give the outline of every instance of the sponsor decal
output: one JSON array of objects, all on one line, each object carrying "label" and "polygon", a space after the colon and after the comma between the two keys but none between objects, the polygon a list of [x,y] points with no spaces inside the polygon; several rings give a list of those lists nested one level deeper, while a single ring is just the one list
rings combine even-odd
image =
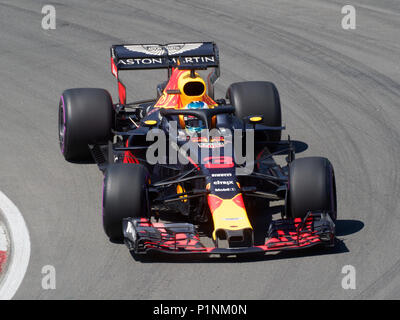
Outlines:
[{"label": "sponsor decal", "polygon": [[210,175],[213,177],[232,177],[232,173],[214,173]]},{"label": "sponsor decal", "polygon": [[146,65],[163,64],[163,59],[161,58],[129,58],[127,59],[120,59],[118,62],[118,64],[129,65]]},{"label": "sponsor decal", "polygon": [[231,192],[236,191],[235,188],[215,188],[215,192]]},{"label": "sponsor decal", "polygon": [[[148,65],[162,65],[166,64],[164,58],[129,58],[123,59],[123,58],[118,61],[118,65],[119,64],[130,66],[135,65],[139,66]],[[202,57],[199,56],[195,57],[185,57],[181,58],[181,62],[184,63],[214,63],[216,59],[212,56],[208,57],[206,56]],[[170,59],[173,63],[177,63],[177,58],[172,58]]]},{"label": "sponsor decal", "polygon": [[131,45],[123,46],[128,50],[134,52],[140,52],[145,54],[158,56],[167,55],[175,55],[200,48],[204,43],[182,43],[180,44],[176,44],[160,45],[156,44],[152,45]]},{"label": "sponsor decal", "polygon": [[202,142],[197,145],[201,148],[206,148],[211,149],[220,148],[224,146],[224,143],[219,142],[215,142],[209,143]]},{"label": "sponsor decal", "polygon": [[226,181],[214,181],[213,184],[216,185],[227,185],[227,186],[235,184],[234,183],[234,181],[229,181],[230,180]]}]

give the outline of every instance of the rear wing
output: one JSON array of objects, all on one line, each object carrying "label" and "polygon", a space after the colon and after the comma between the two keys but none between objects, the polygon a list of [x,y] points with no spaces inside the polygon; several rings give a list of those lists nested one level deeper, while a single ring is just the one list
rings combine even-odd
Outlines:
[{"label": "rear wing", "polygon": [[211,42],[198,42],[194,43],[178,43],[162,45],[154,44],[113,45],[111,48],[111,56],[115,65],[117,70],[157,69],[167,69],[177,66],[179,57],[181,66],[186,65],[196,67],[200,69],[219,66],[219,60],[218,49],[215,43]]},{"label": "rear wing", "polygon": [[126,92],[125,87],[119,79],[119,71],[128,70],[168,69],[168,78],[173,67],[178,67],[182,69],[201,69],[214,68],[214,72],[210,73],[207,79],[208,84],[208,94],[212,99],[214,95],[214,89],[213,85],[218,78],[220,73],[219,68],[219,53],[217,45],[213,42],[195,42],[191,43],[177,43],[161,45],[159,44],[133,44],[111,45],[111,72],[118,80],[118,84],[120,103],[126,104]]}]

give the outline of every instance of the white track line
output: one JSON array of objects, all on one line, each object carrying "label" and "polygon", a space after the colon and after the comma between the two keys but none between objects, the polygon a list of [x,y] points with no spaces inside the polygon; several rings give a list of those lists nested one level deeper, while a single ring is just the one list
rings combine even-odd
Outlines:
[{"label": "white track line", "polygon": [[19,210],[5,194],[0,191],[0,214],[3,218],[9,234],[10,242],[10,253],[8,259],[8,266],[5,272],[4,278],[0,284],[0,300],[10,300],[14,295],[18,289],[25,275],[29,263],[30,255],[30,242],[29,233],[22,215]]},{"label": "white track line", "polygon": [[5,228],[1,222],[0,225],[0,251],[7,252],[8,250],[8,241],[7,239],[6,232]]}]

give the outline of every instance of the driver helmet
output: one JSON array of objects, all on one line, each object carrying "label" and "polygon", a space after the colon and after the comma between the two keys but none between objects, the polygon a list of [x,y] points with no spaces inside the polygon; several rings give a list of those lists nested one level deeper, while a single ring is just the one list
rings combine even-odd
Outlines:
[{"label": "driver helmet", "polygon": [[[184,115],[185,128],[190,131],[195,132],[199,132],[204,129],[206,129],[205,123],[201,120],[193,116],[189,115],[185,116]],[[185,109],[208,109],[208,105],[205,102],[201,101],[193,101],[185,106]]]}]

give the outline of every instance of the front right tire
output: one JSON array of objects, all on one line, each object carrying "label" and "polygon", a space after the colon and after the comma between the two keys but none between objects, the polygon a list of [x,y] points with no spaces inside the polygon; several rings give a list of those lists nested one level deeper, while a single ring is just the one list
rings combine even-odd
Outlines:
[{"label": "front right tire", "polygon": [[313,212],[328,212],[334,222],[337,217],[336,187],[335,178],[333,167],[328,159],[320,157],[306,157],[294,160],[290,165],[289,178],[289,184],[287,204],[287,216],[294,218],[304,218],[309,211]]}]

